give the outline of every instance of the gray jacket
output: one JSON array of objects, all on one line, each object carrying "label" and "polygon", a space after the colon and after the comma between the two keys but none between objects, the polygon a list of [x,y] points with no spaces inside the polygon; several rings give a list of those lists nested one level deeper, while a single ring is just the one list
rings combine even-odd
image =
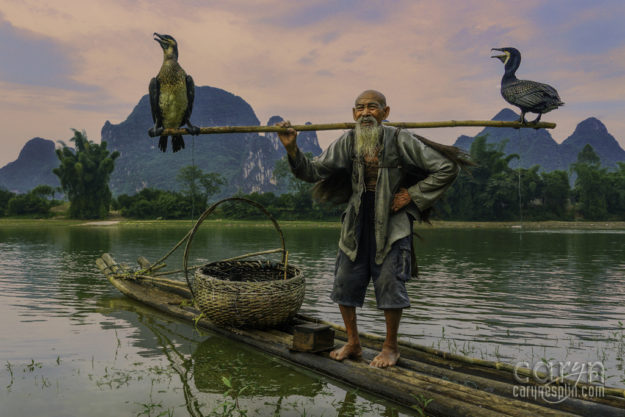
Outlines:
[{"label": "gray jacket", "polygon": [[[375,213],[376,263],[381,264],[395,241],[411,234],[411,220],[421,220],[420,212],[432,206],[451,184],[458,174],[459,166],[419,140],[407,131],[384,125],[382,146],[379,156],[379,166],[375,202]],[[360,217],[361,197],[365,191],[364,162],[355,156],[353,133],[348,131],[335,141],[320,155],[311,161],[299,151],[294,159],[289,158],[291,169],[296,177],[308,182],[317,182],[342,169],[351,174],[352,192],[346,209],[342,216],[342,226],[339,247],[353,262],[356,258],[360,231]],[[411,204],[396,212],[390,212],[394,195],[401,186],[407,188],[412,200]]]}]

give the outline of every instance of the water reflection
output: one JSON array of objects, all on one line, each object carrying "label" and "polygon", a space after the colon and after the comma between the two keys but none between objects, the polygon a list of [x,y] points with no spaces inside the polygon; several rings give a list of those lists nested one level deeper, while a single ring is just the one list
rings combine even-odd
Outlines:
[{"label": "water reflection", "polygon": [[197,348],[193,354],[193,377],[197,388],[204,392],[223,392],[224,386],[221,378],[224,377],[231,381],[236,387],[249,386],[250,388],[244,392],[243,396],[285,397],[296,395],[311,397],[320,393],[324,386],[319,380],[311,381],[309,377],[300,373],[294,372],[268,357],[259,355],[252,355],[249,351],[240,349],[240,343],[212,335],[205,339]]},{"label": "water reflection", "polygon": [[[327,410],[326,416],[352,407],[351,390],[325,381],[211,335],[198,335],[190,325],[162,317],[152,310],[141,309],[121,295],[100,275],[93,262],[107,250],[119,261],[134,265],[139,254],[155,261],[191,228],[190,224],[151,226],[143,224],[92,228],[79,226],[57,227],[0,228],[0,362],[20,365],[19,372],[32,360],[43,363],[35,383],[16,378],[10,392],[0,392],[2,406],[42,393],[42,378],[52,380],[49,394],[25,401],[27,415],[66,408],[63,400],[80,392],[94,404],[103,404],[101,414],[75,399],[72,408],[91,415],[138,414],[137,398],[158,397],[162,404],[179,407],[186,382],[200,401],[214,406],[228,389],[221,380],[222,375],[235,382],[249,380],[259,387],[259,398],[269,398],[263,410],[271,414],[278,406],[299,416],[288,403],[298,400],[301,408]],[[419,231],[425,240],[417,244],[421,277],[408,283],[412,306],[404,314],[400,336],[414,342],[483,359],[536,362],[542,359],[600,361],[605,365],[609,385],[625,386],[625,373],[621,363],[625,350],[625,330],[620,323],[625,315],[625,233],[599,232],[434,229],[421,227]],[[302,312],[338,323],[342,318],[329,297],[339,229],[316,227],[284,227],[290,261],[303,269],[308,283]],[[191,262],[215,260],[280,246],[272,225],[231,226],[209,223],[195,236]],[[370,290],[364,308],[358,311],[361,330],[383,335],[384,323]],[[358,394],[357,406],[373,410],[367,415],[383,415],[393,409]],[[167,260],[172,269],[182,266],[182,250]],[[241,402],[250,407],[256,406],[252,392],[242,394]],[[110,385],[129,389],[125,392],[101,391]],[[0,376],[9,382],[9,371],[3,367]],[[152,388],[150,380],[159,379]]]},{"label": "water reflection", "polygon": [[165,358],[168,364],[167,368],[152,367],[160,376],[166,375],[171,386],[173,378],[180,385],[186,411],[191,417],[212,415],[226,404],[233,406],[235,400],[241,410],[258,416],[275,415],[330,415],[337,405],[344,410],[342,416],[398,416],[407,414],[399,411],[397,406],[389,405],[362,394],[325,382],[317,375],[288,365],[283,361],[242,344],[213,333],[200,331],[185,323],[181,323],[150,308],[126,298],[113,298],[100,301],[98,311],[110,319],[100,324],[105,328],[126,328],[134,330],[131,337],[126,337],[144,358]]}]

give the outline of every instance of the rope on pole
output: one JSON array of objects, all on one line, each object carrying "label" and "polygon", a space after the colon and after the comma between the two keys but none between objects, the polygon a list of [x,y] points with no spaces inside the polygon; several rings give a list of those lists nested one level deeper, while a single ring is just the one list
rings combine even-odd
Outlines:
[{"label": "rope on pole", "polygon": [[[422,122],[385,122],[384,125],[389,126],[400,127],[406,129],[440,128],[453,127],[482,127],[515,128],[554,129],[557,124],[549,122],[526,123],[507,121],[494,121],[490,120],[486,121],[472,120],[452,120],[448,121]],[[200,134],[248,133],[259,132],[286,132],[288,129],[276,126],[216,126],[212,127],[200,127]],[[312,124],[304,125],[294,125],[290,126],[297,131],[311,131],[352,129],[356,126],[354,122],[347,123]],[[160,135],[185,135],[190,134],[186,127],[178,129],[165,129]]]}]

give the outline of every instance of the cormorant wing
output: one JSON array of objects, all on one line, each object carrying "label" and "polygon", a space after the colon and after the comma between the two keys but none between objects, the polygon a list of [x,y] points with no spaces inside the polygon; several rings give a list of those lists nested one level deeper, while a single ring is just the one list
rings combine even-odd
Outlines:
[{"label": "cormorant wing", "polygon": [[556,90],[549,85],[533,81],[524,80],[520,80],[512,85],[506,87],[506,89],[510,89],[510,91],[515,98],[515,104],[521,107],[530,109],[535,108],[542,108],[553,101],[560,102],[560,98]]},{"label": "cormorant wing", "polygon": [[160,88],[160,84],[157,78],[155,77],[151,79],[149,86],[149,94],[152,118],[154,123],[158,121],[162,120],[162,116],[161,111],[159,106]]},{"label": "cormorant wing", "polygon": [[186,111],[184,116],[183,121],[189,121],[192,113],[193,106],[195,94],[195,87],[193,79],[190,75],[186,75],[186,84],[187,102],[188,102]]}]

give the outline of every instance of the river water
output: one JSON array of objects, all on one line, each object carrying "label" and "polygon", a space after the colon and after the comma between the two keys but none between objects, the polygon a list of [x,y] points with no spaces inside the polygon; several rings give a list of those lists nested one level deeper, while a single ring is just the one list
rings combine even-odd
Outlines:
[{"label": "river water", "polygon": [[[138,254],[155,261],[186,233],[193,223],[157,224],[132,223],[102,226],[37,222],[0,225],[0,416],[34,415],[57,416],[179,416],[222,415],[235,406],[251,415],[318,416],[394,416],[414,413],[334,381],[295,367],[254,350],[163,315],[121,296],[95,267],[95,258],[108,251],[119,261],[133,265]],[[412,306],[403,313],[400,338],[462,355],[533,367],[546,362],[601,363],[608,385],[625,387],[625,373],[622,362],[625,351],[625,230],[608,230],[441,229],[420,226],[421,241],[417,242],[420,277],[408,283]],[[331,225],[284,227],[290,262],[303,268],[308,283],[303,313],[340,323],[338,308],[329,300],[339,229]],[[192,263],[210,261],[281,246],[273,227],[263,224],[235,224],[205,223],[193,242]],[[383,335],[384,323],[370,287],[364,307],[358,311],[360,330]],[[177,252],[167,261],[173,268],[182,264],[182,252]]]}]

